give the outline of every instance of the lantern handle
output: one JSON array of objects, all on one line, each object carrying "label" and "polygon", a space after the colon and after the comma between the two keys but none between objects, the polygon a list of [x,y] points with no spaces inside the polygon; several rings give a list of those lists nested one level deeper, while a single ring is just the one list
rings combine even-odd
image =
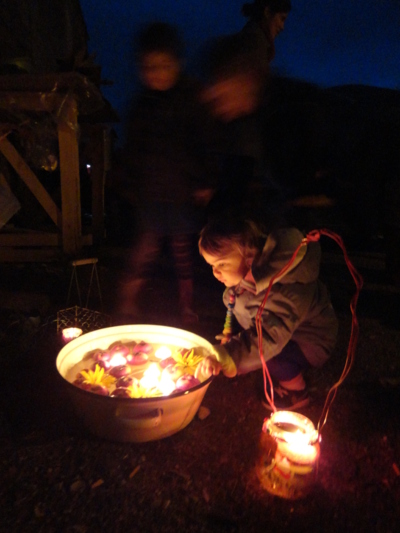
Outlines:
[{"label": "lantern handle", "polygon": [[78,297],[79,304],[82,308],[82,302],[80,289],[78,279],[77,270],[77,266],[92,265],[88,290],[87,289],[86,302],[85,307],[88,308],[89,300],[90,295],[94,278],[96,279],[99,301],[100,299],[100,306],[102,309],[102,297],[98,273],[97,268],[98,258],[85,258],[71,261],[72,269],[67,299],[67,307],[70,301],[72,286],[75,279],[76,290]]},{"label": "lantern handle", "polygon": [[[356,286],[356,291],[351,299],[350,306],[352,317],[352,323],[351,332],[344,369],[338,381],[329,390],[317,427],[318,434],[320,434],[327,420],[329,410],[336,396],[337,390],[348,374],[354,362],[355,353],[359,332],[359,326],[356,314],[356,308],[360,292],[363,285],[363,279],[350,260],[341,237],[332,231],[327,229],[311,230],[301,241],[286,265],[276,274],[271,279],[263,299],[256,314],[255,321],[258,338],[258,347],[263,370],[264,386],[264,390],[266,398],[272,409],[273,413],[277,412],[274,403],[274,393],[272,381],[263,355],[262,342],[262,314],[272,286],[276,279],[282,277],[293,263],[301,248],[311,242],[318,242],[322,234],[334,240],[340,247],[343,253],[346,264]],[[269,385],[270,395],[268,393],[267,381]]]}]

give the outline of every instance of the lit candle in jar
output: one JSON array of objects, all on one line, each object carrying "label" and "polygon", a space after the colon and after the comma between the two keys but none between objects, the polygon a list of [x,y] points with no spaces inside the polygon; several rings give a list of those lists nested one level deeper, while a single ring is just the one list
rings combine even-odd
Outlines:
[{"label": "lit candle in jar", "polygon": [[294,462],[306,464],[315,461],[317,454],[317,450],[314,444],[310,444],[307,436],[300,432],[296,432],[295,434],[288,434],[286,437],[286,441],[278,441],[278,450],[290,460]]},{"label": "lit candle in jar", "polygon": [[289,499],[296,499],[306,495],[315,481],[320,450],[319,445],[319,435],[312,422],[306,417],[295,412],[283,411],[277,411],[264,421],[260,442],[260,455],[257,465],[257,474],[264,488],[271,493]]},{"label": "lit candle in jar", "polygon": [[81,329],[77,327],[70,327],[68,328],[64,328],[62,331],[62,335],[64,342],[68,342],[78,337],[82,334],[82,329]]}]

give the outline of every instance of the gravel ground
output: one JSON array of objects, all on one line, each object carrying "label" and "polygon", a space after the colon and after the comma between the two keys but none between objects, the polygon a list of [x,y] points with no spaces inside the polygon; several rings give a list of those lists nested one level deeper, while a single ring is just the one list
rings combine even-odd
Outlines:
[{"label": "gravel ground", "polygon": [[[254,471],[263,420],[268,416],[260,401],[261,372],[256,372],[230,380],[219,375],[209,386],[202,405],[211,411],[205,419],[195,417],[186,428],[165,439],[143,443],[125,443],[102,440],[87,432],[73,409],[53,363],[62,345],[57,337],[53,311],[64,306],[70,271],[63,265],[1,265],[1,287],[4,303],[0,318],[1,361],[0,460],[0,532],[23,533],[171,532],[301,532],[305,531],[383,533],[397,532],[400,515],[400,447],[398,410],[400,391],[400,331],[397,324],[400,304],[400,291],[385,281],[382,256],[378,253],[357,253],[353,257],[366,282],[356,309],[361,329],[355,361],[347,378],[339,388],[322,431],[321,452],[316,485],[306,499],[288,500],[274,496],[261,488]],[[319,420],[328,390],[339,379],[345,364],[351,324],[349,304],[355,287],[339,252],[329,250],[324,256],[323,272],[340,319],[340,337],[335,353],[322,371],[308,376],[313,403],[301,411],[315,423]],[[200,322],[192,330],[211,341],[221,328],[225,314],[221,301],[222,288],[202,266],[197,273],[197,300]],[[162,268],[147,293],[143,311],[146,323],[181,326],[175,312],[175,287],[168,268]],[[117,257],[109,253],[99,260],[101,285],[106,307],[118,278]],[[34,312],[36,302],[40,308]]]}]

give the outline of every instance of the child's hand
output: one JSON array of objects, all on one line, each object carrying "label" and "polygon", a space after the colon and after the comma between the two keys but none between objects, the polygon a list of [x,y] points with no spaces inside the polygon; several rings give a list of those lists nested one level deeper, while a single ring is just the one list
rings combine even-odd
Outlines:
[{"label": "child's hand", "polygon": [[237,375],[237,370],[236,365],[234,361],[229,354],[228,350],[221,344],[219,345],[214,345],[213,350],[215,353],[215,357],[220,364],[223,374],[228,377],[233,377]]},{"label": "child's hand", "polygon": [[216,340],[219,340],[221,344],[225,344],[231,340],[231,335],[227,335],[222,333],[215,336]]},{"label": "child's hand", "polygon": [[214,358],[210,356],[207,356],[199,363],[196,369],[195,373],[195,377],[201,381],[208,379],[212,375],[218,375],[222,369],[222,365]]}]

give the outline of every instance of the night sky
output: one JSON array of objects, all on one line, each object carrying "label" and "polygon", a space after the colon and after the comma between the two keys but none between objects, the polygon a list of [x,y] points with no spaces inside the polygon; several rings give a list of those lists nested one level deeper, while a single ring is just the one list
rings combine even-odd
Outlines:
[{"label": "night sky", "polygon": [[[272,65],[281,74],[325,86],[348,84],[362,84],[395,89],[400,89],[400,0],[292,0],[292,10],[287,20],[284,32],[279,35],[276,41],[276,55]],[[113,82],[112,86],[103,86],[103,93],[120,115],[122,119],[127,102],[136,87],[136,79],[132,64],[131,47],[132,38],[140,25],[155,20],[163,20],[179,26],[186,39],[188,66],[192,64],[201,47],[209,38],[239,30],[247,20],[240,13],[243,0],[80,0],[89,35],[89,51],[96,54],[95,62],[102,66],[102,77]]]}]

